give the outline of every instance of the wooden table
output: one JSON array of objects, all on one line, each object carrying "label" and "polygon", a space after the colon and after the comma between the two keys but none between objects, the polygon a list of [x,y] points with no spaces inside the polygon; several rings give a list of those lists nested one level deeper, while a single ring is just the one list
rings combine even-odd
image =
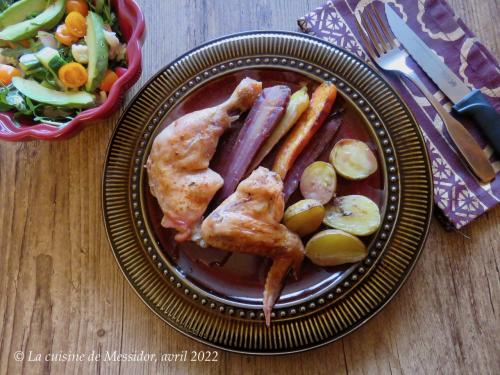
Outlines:
[{"label": "wooden table", "polygon": [[[500,374],[499,339],[500,285],[499,281],[500,207],[485,215],[460,233],[448,233],[434,220],[425,250],[411,277],[393,301],[377,316],[351,335],[319,349],[295,355],[276,357],[257,357],[220,352],[218,362],[205,363],[187,362],[170,363],[136,362],[28,362],[30,351],[32,359],[38,354],[110,352],[127,353],[174,353],[186,350],[208,350],[205,346],[183,336],[158,319],[140,300],[120,272],[108,245],[101,214],[101,177],[106,148],[118,115],[89,127],[70,140],[57,142],[0,143],[0,374],[101,374],[192,373],[215,374],[227,373],[286,374],[362,374]],[[295,19],[321,4],[322,0],[258,0],[152,1],[141,0],[148,26],[144,50],[143,75],[127,99],[157,70],[181,53],[209,39],[232,32],[255,29],[277,29],[296,30]],[[453,8],[478,35],[496,56],[500,55],[500,39],[498,35],[500,8],[496,0],[452,0]],[[25,353],[25,362],[16,362],[15,357],[17,350]]]}]

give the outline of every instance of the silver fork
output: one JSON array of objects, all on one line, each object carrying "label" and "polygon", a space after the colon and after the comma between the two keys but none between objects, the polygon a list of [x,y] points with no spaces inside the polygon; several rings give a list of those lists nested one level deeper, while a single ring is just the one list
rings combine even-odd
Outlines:
[{"label": "silver fork", "polygon": [[396,72],[413,82],[420,90],[437,111],[443,122],[450,136],[469,167],[480,180],[484,182],[490,182],[495,175],[494,171],[487,157],[479,145],[462,124],[458,121],[445,109],[420,80],[416,74],[406,63],[408,55],[405,51],[399,48],[395,38],[382,20],[372,3],[370,7],[365,8],[364,12],[364,16],[360,16],[363,27],[356,18],[357,26],[367,51],[370,56],[378,66],[384,70],[389,71]]}]

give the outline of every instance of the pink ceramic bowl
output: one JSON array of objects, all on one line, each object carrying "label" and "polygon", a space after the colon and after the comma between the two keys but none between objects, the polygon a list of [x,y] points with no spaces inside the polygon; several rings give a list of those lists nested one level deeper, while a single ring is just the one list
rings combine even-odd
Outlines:
[{"label": "pink ceramic bowl", "polygon": [[96,120],[107,118],[119,108],[125,93],[138,79],[141,73],[141,65],[142,57],[141,53],[142,39],[145,28],[144,17],[137,3],[133,0],[112,0],[113,9],[117,15],[122,34],[127,43],[127,68],[122,70],[119,78],[113,86],[106,101],[99,106],[83,111],[64,126],[56,127],[48,124],[23,121],[17,124],[12,120],[13,114],[8,112],[0,113],[0,140],[21,141],[36,139],[51,140],[67,138],[75,134],[88,124]]}]

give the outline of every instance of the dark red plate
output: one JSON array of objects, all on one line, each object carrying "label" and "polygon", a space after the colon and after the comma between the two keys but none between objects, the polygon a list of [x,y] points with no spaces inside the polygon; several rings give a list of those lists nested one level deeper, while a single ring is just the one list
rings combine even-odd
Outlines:
[{"label": "dark red plate", "polygon": [[[318,39],[302,34],[283,32],[249,32],[224,37],[205,44],[181,56],[163,69],[145,85],[133,100],[121,118],[109,146],[103,178],[103,208],[106,227],[113,252],[123,272],[144,302],[163,320],[188,336],[218,348],[247,353],[268,354],[287,353],[310,349],[338,339],[366,322],[394,296],[416,263],[428,231],[433,203],[431,171],[423,137],[411,114],[398,95],[377,72],[354,56]],[[190,111],[220,103],[245,75],[262,80],[266,86],[284,82],[294,90],[304,83],[312,88],[325,80],[335,82],[340,95],[336,105],[345,105],[344,121],[336,138],[356,138],[367,142],[378,156],[379,172],[364,181],[355,183],[339,180],[338,195],[363,194],[375,200],[381,209],[382,223],[378,231],[365,240],[369,250],[366,258],[358,264],[328,268],[318,267],[305,260],[299,281],[288,277],[280,299],[273,310],[271,327],[265,327],[262,311],[262,288],[269,265],[268,259],[248,255],[231,254],[215,249],[201,249],[192,244],[177,244],[172,238],[172,233],[160,227],[160,212],[156,201],[149,193],[145,165],[153,141],[164,125]],[[220,141],[218,151],[213,160],[223,158],[229,143],[227,138]]]},{"label": "dark red plate", "polygon": [[[157,240],[166,256],[190,282],[220,297],[237,302],[258,305],[262,305],[262,294],[267,273],[271,264],[271,260],[253,255],[228,252],[213,248],[202,248],[192,242],[178,243],[173,239],[175,231],[166,229],[160,226],[162,214],[156,200],[149,192],[147,178],[145,178],[143,188],[148,215]],[[202,86],[181,102],[167,115],[158,131],[184,114],[216,105],[224,101],[243,78],[250,77],[262,82],[264,87],[282,84],[289,86],[293,93],[305,84],[311,94],[318,82],[296,72],[271,69],[253,69],[234,72],[214,80]],[[316,295],[342,281],[348,270],[357,265],[346,265],[328,268],[317,266],[306,259],[302,268],[300,277],[297,281],[291,276],[287,279],[277,306],[299,302],[308,297]],[[334,108],[345,107],[342,123],[335,139],[352,138],[366,142],[378,156],[377,145],[363,119],[355,108],[343,99],[339,99]],[[383,210],[384,196],[383,181],[380,169],[375,173],[363,181],[349,181],[339,177],[338,188],[338,195],[359,194],[371,197]],[[224,137],[220,142],[214,159],[221,158],[230,150],[231,145],[226,143]],[[374,236],[363,239],[368,245]],[[300,199],[300,193],[298,192],[295,200]],[[229,133],[224,136],[229,139]]]}]

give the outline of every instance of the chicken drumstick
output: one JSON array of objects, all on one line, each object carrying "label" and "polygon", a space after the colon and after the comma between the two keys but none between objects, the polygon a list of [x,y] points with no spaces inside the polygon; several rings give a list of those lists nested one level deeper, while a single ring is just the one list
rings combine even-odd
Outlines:
[{"label": "chicken drumstick", "polygon": [[179,242],[188,240],[214,195],[223,186],[223,180],[221,176],[209,168],[209,163],[215,152],[219,138],[232,122],[238,118],[239,114],[249,109],[262,90],[262,84],[250,78],[244,78],[238,85],[228,100],[217,106],[186,114],[169,125],[155,138],[146,166],[149,180],[150,191],[157,199],[164,215],[160,225],[166,228],[175,228],[178,232],[174,238]]}]

